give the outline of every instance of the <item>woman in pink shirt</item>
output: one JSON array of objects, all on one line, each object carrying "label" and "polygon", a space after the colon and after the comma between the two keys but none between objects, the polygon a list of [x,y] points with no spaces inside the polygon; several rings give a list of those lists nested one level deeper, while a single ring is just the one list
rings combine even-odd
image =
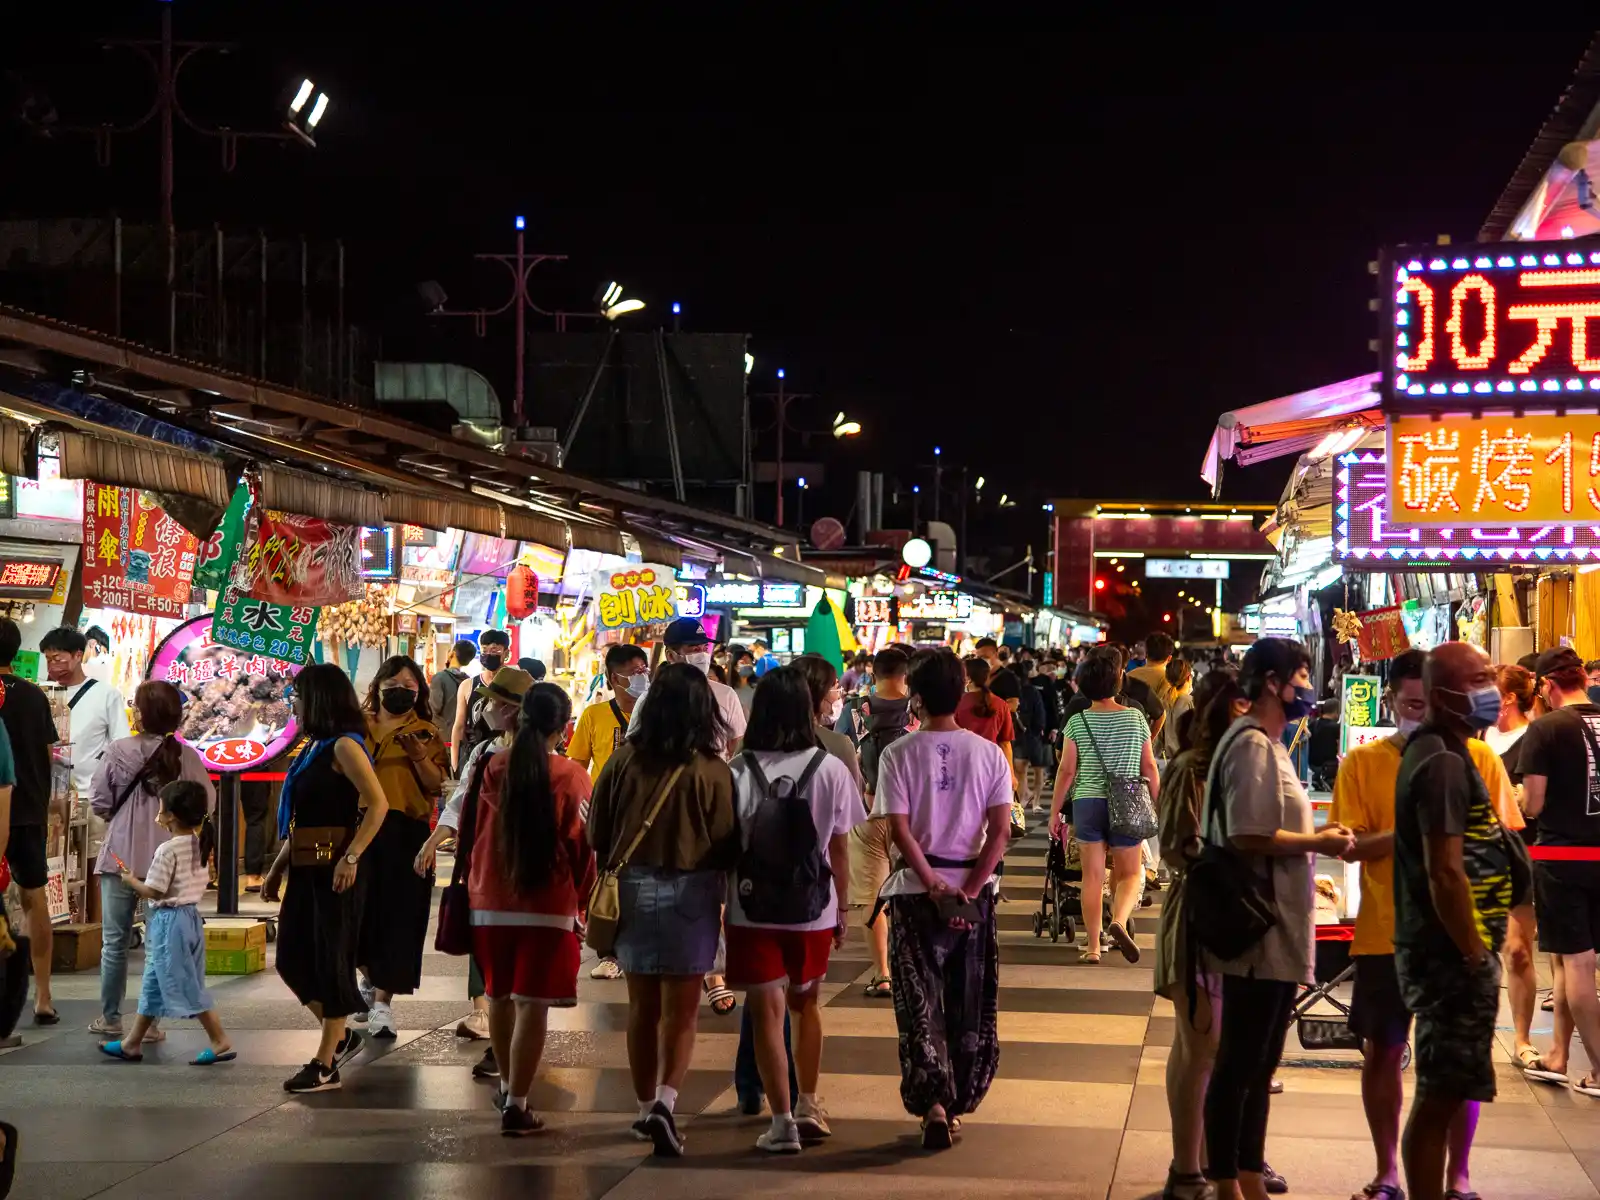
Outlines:
[{"label": "woman in pink shirt", "polygon": [[596,874],[594,854],[585,838],[584,813],[591,792],[588,771],[557,751],[571,714],[570,700],[559,686],[540,682],[523,697],[520,725],[510,750],[494,755],[485,771],[477,800],[462,816],[462,841],[469,848],[468,887],[475,959],[484,976],[492,1046],[501,1077],[497,1099],[504,1136],[522,1136],[541,1130],[544,1121],[528,1109],[528,1096],[545,1042],[549,1007],[574,1007],[581,950],[578,931],[582,911]]}]

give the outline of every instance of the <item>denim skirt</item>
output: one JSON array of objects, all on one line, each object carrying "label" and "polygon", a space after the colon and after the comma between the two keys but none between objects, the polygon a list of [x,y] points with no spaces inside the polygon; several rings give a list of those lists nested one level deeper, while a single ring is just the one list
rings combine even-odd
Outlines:
[{"label": "denim skirt", "polygon": [[657,975],[700,975],[714,971],[721,929],[726,873],[721,871],[684,871],[643,867],[626,867],[618,875],[620,914],[615,949],[616,956],[626,974]]}]

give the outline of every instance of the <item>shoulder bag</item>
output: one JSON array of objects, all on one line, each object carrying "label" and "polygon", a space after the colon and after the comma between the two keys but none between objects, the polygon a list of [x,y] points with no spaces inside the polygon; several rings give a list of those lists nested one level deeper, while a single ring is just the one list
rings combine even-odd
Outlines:
[{"label": "shoulder bag", "polygon": [[1149,792],[1148,783],[1141,774],[1126,775],[1114,772],[1110,769],[1098,748],[1089,713],[1085,711],[1082,722],[1091,742],[1091,746],[1106,778],[1107,803],[1110,831],[1120,835],[1144,840],[1157,834],[1159,826]]},{"label": "shoulder bag", "polygon": [[115,799],[106,818],[108,823],[115,818],[131,796],[146,780],[152,768],[155,756],[166,743],[171,740],[171,735],[167,735],[162,742],[144,761],[138,771]]},{"label": "shoulder bag", "polygon": [[590,891],[587,906],[587,945],[604,958],[613,952],[620,920],[620,894],[618,874],[628,863],[642,842],[685,769],[685,765],[679,765],[666,780],[648,811],[640,828],[620,855],[599,873]]},{"label": "shoulder bag", "polygon": [[1216,811],[1219,840],[1215,843],[1205,837],[1199,858],[1190,866],[1185,876],[1184,905],[1189,937],[1222,960],[1235,960],[1262,940],[1279,920],[1273,885],[1274,860],[1270,858],[1266,879],[1228,842],[1226,805],[1220,801],[1220,772],[1227,752],[1243,730],[1230,732],[1216,750],[1208,773],[1201,827],[1202,838],[1212,810]]},{"label": "shoulder bag", "polygon": [[460,818],[460,827],[457,831],[457,848],[450,882],[442,893],[435,945],[436,952],[454,956],[462,956],[472,953],[471,917],[468,884],[472,851],[475,843],[478,803],[483,777],[492,755],[483,754],[473,770]]}]

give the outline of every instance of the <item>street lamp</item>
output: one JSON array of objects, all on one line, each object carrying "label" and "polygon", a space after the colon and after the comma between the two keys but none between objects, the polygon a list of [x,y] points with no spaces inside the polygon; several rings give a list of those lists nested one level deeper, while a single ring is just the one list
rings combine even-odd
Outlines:
[{"label": "street lamp", "polygon": [[846,419],[846,414],[842,411],[837,414],[832,427],[832,433],[835,438],[839,438],[860,435],[862,428],[859,422]]},{"label": "street lamp", "polygon": [[600,313],[605,319],[615,321],[617,317],[641,310],[645,307],[645,302],[636,298],[623,299],[623,288],[613,280],[600,287],[596,294],[596,300]]},{"label": "street lamp", "polygon": [[804,493],[807,489],[807,482],[806,477],[802,476],[797,479],[798,487],[797,491],[796,506],[797,528],[803,530],[804,526],[803,515],[803,501]]},{"label": "street lamp", "polygon": [[977,479],[975,485],[975,491],[980,493],[986,481],[985,477],[980,475]]},{"label": "street lamp", "polygon": [[311,147],[315,147],[314,131],[324,116],[330,102],[328,94],[317,87],[310,78],[304,78],[289,104],[284,126],[287,131]]}]

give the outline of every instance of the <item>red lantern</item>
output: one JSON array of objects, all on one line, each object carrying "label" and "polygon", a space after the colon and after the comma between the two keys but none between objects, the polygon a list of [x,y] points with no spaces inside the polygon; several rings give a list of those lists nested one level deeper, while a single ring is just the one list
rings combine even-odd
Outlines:
[{"label": "red lantern", "polygon": [[532,615],[538,609],[539,579],[532,569],[524,564],[518,564],[509,572],[506,588],[506,609],[510,618],[520,621]]}]

